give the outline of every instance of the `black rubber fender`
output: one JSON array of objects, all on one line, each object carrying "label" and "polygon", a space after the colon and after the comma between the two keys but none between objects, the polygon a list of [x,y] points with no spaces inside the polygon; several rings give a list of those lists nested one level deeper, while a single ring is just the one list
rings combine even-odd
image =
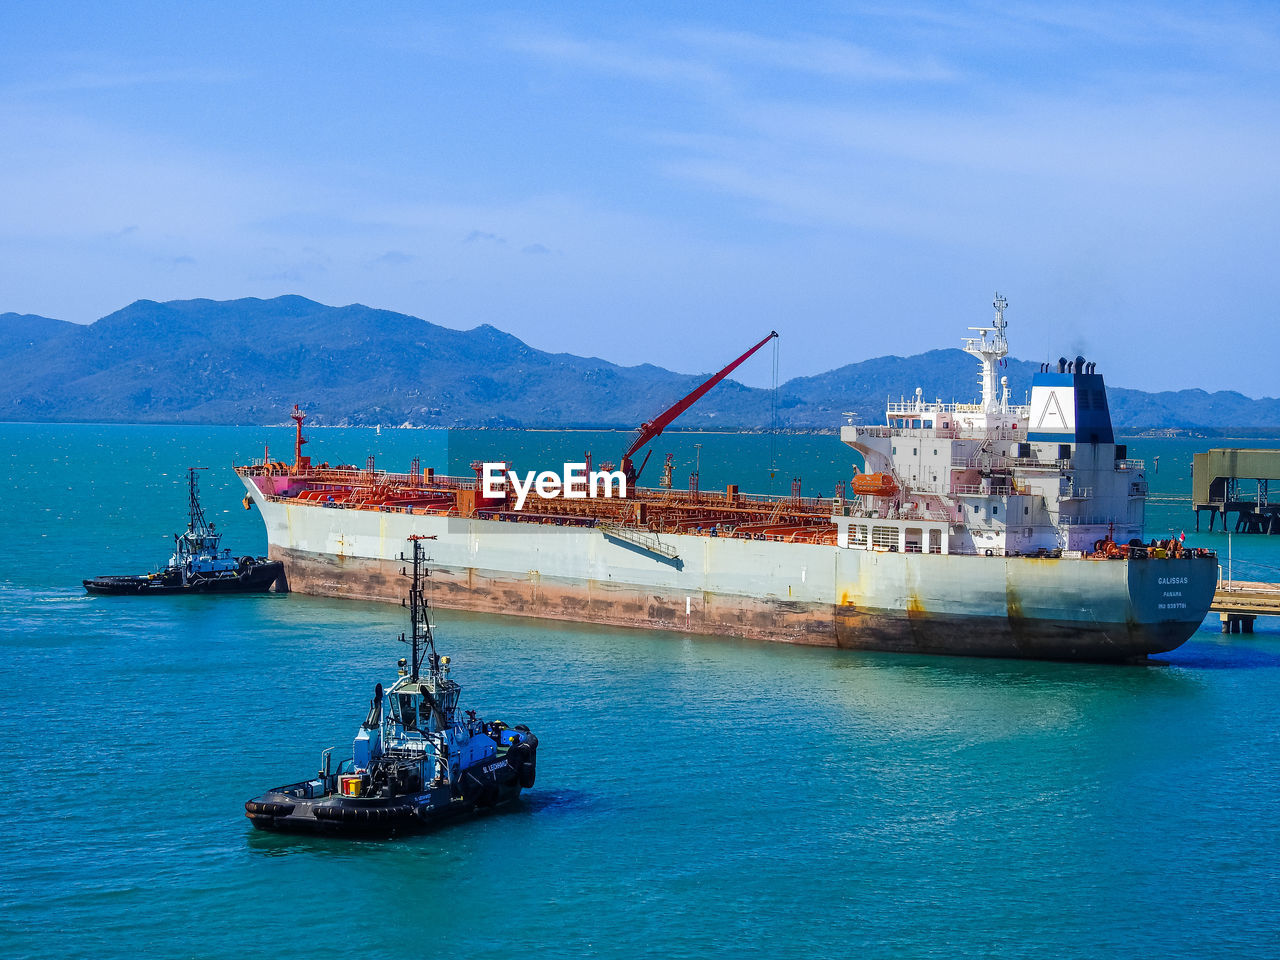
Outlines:
[{"label": "black rubber fender", "polygon": [[295,804],[282,802],[250,800],[246,802],[245,807],[247,815],[254,816],[277,817],[289,816],[295,810]]},{"label": "black rubber fender", "polygon": [[527,789],[533,787],[536,777],[536,758],[538,743],[537,737],[531,733],[525,733],[525,739],[512,751],[518,751],[520,760],[518,768],[516,769],[517,779],[521,787]]},{"label": "black rubber fender", "polygon": [[527,744],[519,743],[511,746],[508,750],[506,756],[507,763],[511,770],[514,779],[519,779],[522,768],[531,761],[532,753]]},{"label": "black rubber fender", "polygon": [[351,807],[331,805],[322,805],[315,807],[314,812],[317,819],[355,824],[383,824],[405,819],[415,811],[412,805],[402,804],[388,807]]}]

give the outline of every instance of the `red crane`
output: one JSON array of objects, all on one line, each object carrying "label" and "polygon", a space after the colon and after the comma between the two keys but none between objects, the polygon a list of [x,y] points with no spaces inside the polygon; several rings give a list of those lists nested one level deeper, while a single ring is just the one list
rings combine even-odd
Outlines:
[{"label": "red crane", "polygon": [[769,335],[711,377],[694,390],[652,420],[643,423],[638,430],[636,436],[622,457],[621,468],[627,479],[627,489],[631,489],[648,461],[648,453],[638,469],[633,466],[632,455],[661,434],[666,427],[722,380],[771,340],[778,337],[777,331],[772,331]]}]

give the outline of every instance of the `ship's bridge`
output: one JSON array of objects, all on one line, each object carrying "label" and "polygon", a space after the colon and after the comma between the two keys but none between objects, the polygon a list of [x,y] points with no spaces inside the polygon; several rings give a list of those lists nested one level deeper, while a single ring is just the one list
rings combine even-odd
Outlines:
[{"label": "ship's bridge", "polygon": [[[928,403],[917,401],[890,402],[886,406],[886,424],[881,435],[907,434],[911,431],[920,431],[926,436],[952,439],[979,434],[985,438],[991,431],[1004,432],[1012,438],[1024,439],[1031,407],[1005,405],[993,412],[985,410],[981,403],[945,403],[940,400]],[[863,428],[870,435],[877,428]],[[842,430],[842,439],[847,441]]]}]

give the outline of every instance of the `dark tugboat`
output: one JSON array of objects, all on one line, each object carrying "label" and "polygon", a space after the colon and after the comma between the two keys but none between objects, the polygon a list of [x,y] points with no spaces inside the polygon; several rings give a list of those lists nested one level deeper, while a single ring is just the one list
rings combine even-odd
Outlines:
[{"label": "dark tugboat", "polygon": [[409,660],[399,659],[399,677],[387,692],[378,684],[367,716],[355,737],[352,757],[331,768],[332,747],[322,752],[320,769],[315,778],[275,788],[245,803],[246,815],[258,829],[312,834],[393,836],[423,830],[442,821],[509,802],[535,783],[537,739],[526,726],[484,721],[473,711],[458,711],[461,687],[449,677],[450,657],[437,655],[422,586],[426,570],[420,539],[413,536],[412,572],[408,602],[411,630]]},{"label": "dark tugboat", "polygon": [[229,549],[219,550],[221,535],[205,518],[199,502],[195,468],[189,468],[189,525],[184,533],[175,535],[175,551],[164,570],[152,574],[101,576],[82,581],[87,592],[101,594],[221,593],[265,592],[278,583],[283,584],[283,563],[262,557],[233,557]]}]

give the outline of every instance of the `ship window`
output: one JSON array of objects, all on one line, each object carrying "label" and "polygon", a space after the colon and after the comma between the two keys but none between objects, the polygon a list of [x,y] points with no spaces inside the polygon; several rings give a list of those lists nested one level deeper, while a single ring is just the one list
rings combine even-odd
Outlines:
[{"label": "ship window", "polygon": [[975,504],[973,508],[973,511],[976,515],[979,511],[979,506]]},{"label": "ship window", "polygon": [[1029,506],[1024,506],[1024,515],[1029,515]]},{"label": "ship window", "polygon": [[412,695],[403,694],[398,695],[399,703],[399,714],[405,730],[412,730],[416,728],[416,719]]},{"label": "ship window", "polygon": [[993,516],[994,516],[998,514],[998,507],[993,505],[991,511]]},{"label": "ship window", "polygon": [[913,451],[912,455],[914,456],[918,455],[918,449],[913,447]]},{"label": "ship window", "polygon": [[933,427],[933,420],[927,420],[923,422],[925,428],[930,429]]},{"label": "ship window", "polygon": [[892,454],[895,455],[896,455],[896,447],[893,447],[892,450]]}]

